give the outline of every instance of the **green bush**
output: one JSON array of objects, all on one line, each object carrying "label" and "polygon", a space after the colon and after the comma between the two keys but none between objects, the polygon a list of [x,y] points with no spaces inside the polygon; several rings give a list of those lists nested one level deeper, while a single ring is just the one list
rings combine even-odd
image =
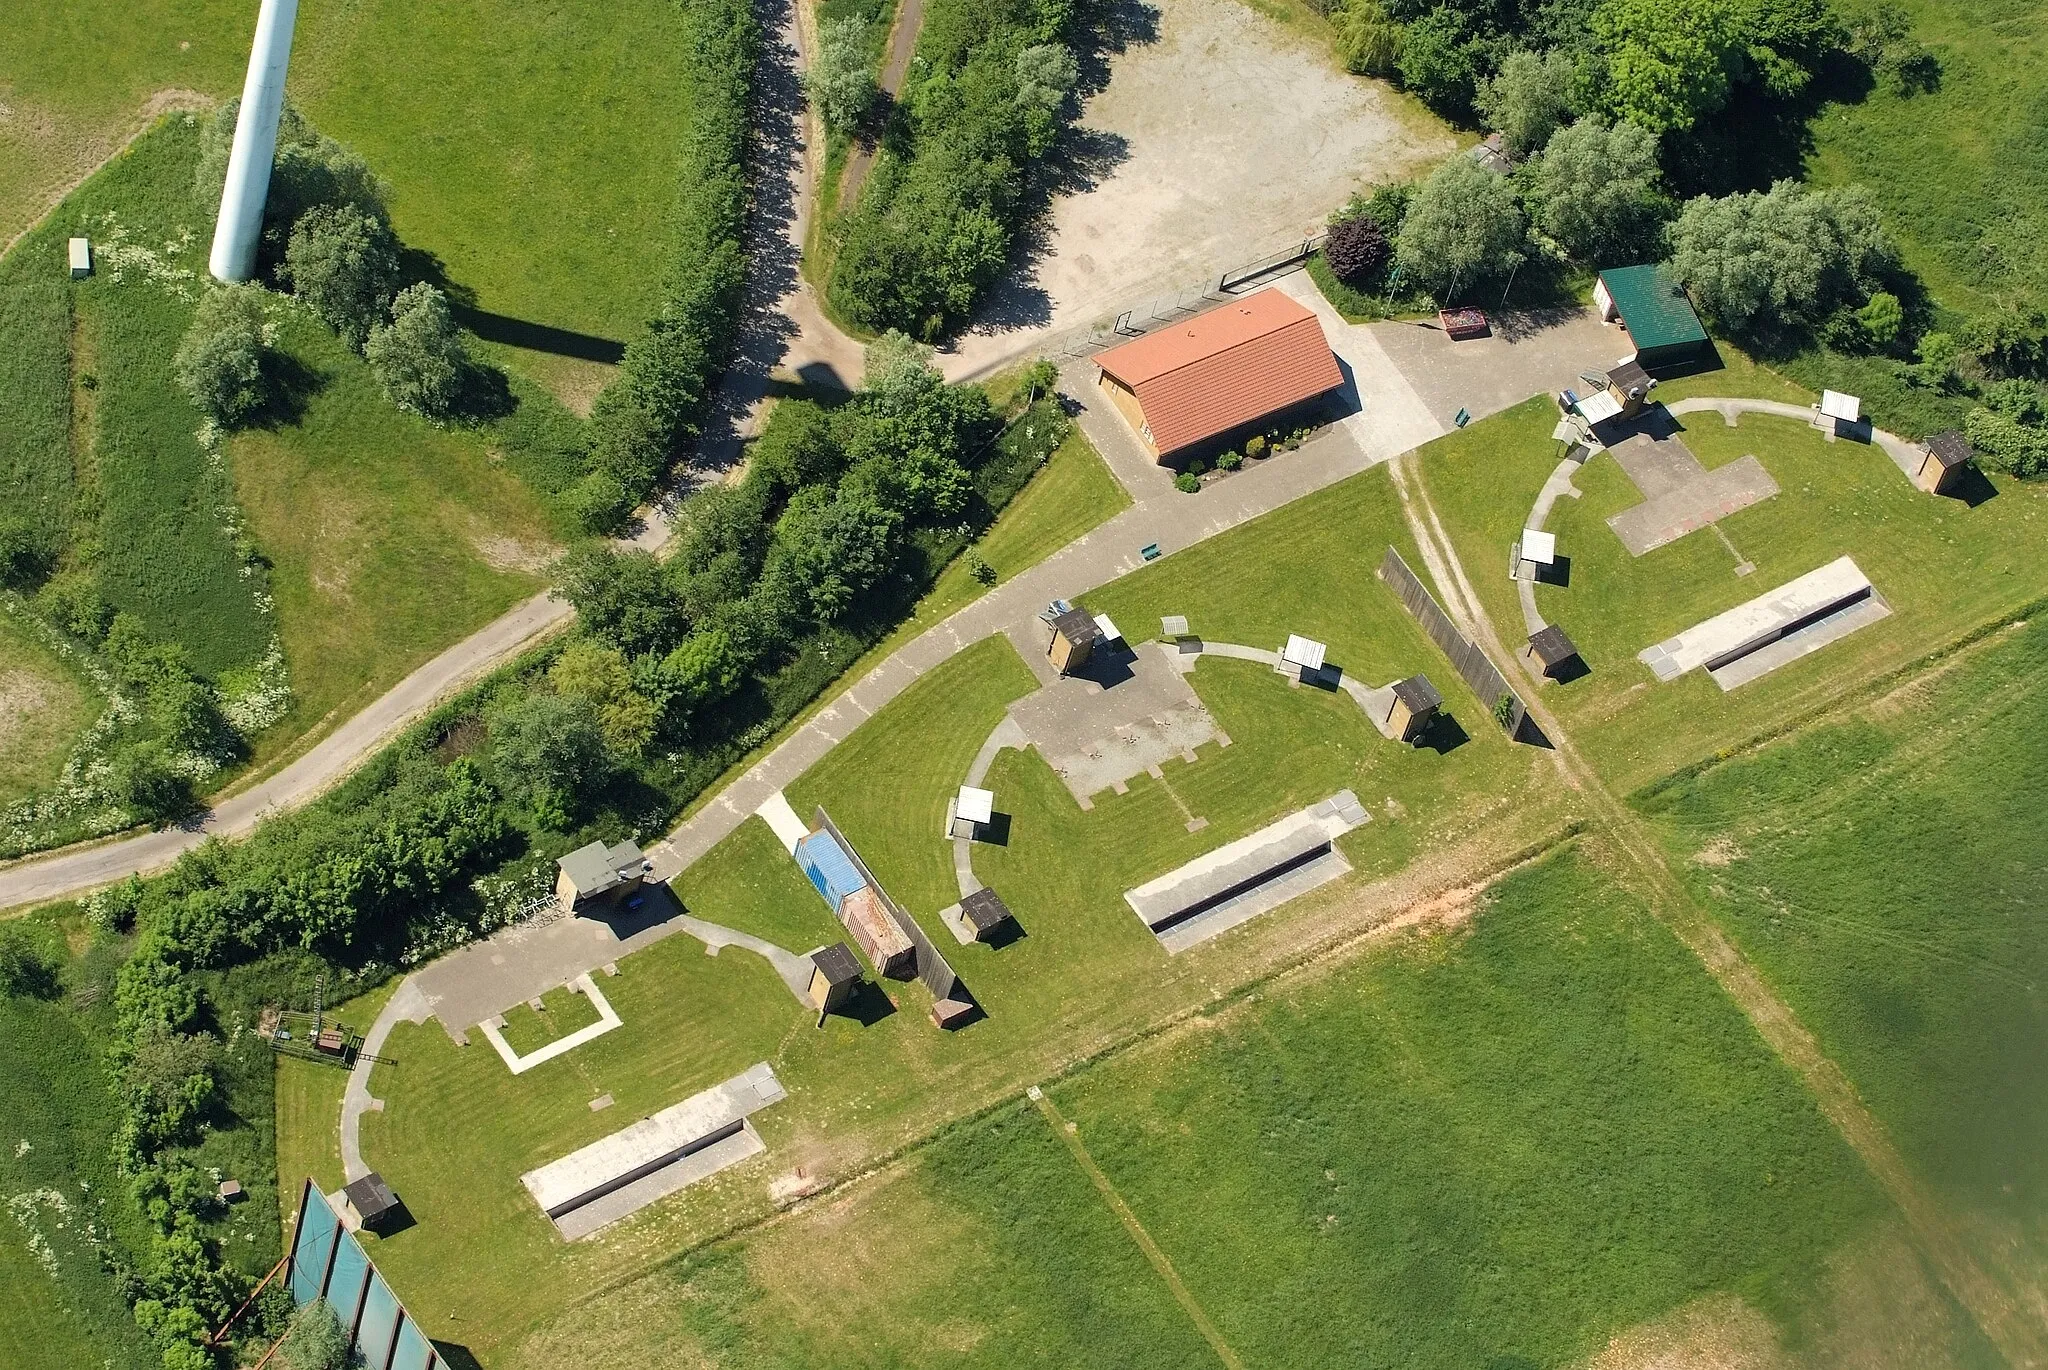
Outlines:
[{"label": "green bush", "polygon": [[1200,477],[1191,471],[1184,471],[1175,478],[1175,486],[1180,492],[1191,494],[1198,493],[1203,486]]},{"label": "green bush", "polygon": [[820,26],[817,56],[803,76],[804,87],[828,128],[839,131],[855,128],[871,107],[879,91],[869,62],[869,23],[864,15],[824,21]]},{"label": "green bush", "polygon": [[265,315],[265,291],[253,284],[213,287],[204,295],[174,356],[173,365],[178,382],[199,409],[221,425],[231,427],[251,417],[270,400],[274,329]]},{"label": "green bush", "polygon": [[1443,162],[1419,188],[1403,219],[1397,240],[1396,259],[1404,275],[1448,300],[1481,281],[1505,277],[1526,257],[1527,225],[1510,182],[1460,153]]},{"label": "green bush", "polygon": [[1217,468],[1226,472],[1233,472],[1241,468],[1244,458],[1240,453],[1234,450],[1223,452],[1217,459]]},{"label": "green bush", "polygon": [[356,210],[322,205],[307,211],[292,228],[280,276],[338,335],[360,352],[374,328],[380,324],[398,291],[400,275],[398,242],[382,218]]},{"label": "green bush", "polygon": [[401,408],[429,418],[444,418],[455,411],[472,364],[442,292],[431,284],[419,283],[402,290],[393,302],[391,323],[370,328],[364,354],[390,399]]}]

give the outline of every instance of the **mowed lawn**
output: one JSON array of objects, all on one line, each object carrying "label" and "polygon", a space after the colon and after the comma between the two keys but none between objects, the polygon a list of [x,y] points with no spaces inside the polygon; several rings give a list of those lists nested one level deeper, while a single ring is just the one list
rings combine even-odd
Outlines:
[{"label": "mowed lawn", "polygon": [[[2048,591],[2048,563],[2038,554],[2048,509],[2048,485],[1994,477],[1997,496],[1975,506],[1918,492],[1878,447],[1829,441],[1798,420],[1746,414],[1734,428],[1711,412],[1683,415],[1681,440],[1708,469],[1755,454],[1781,492],[1718,522],[1718,530],[1700,529],[1641,557],[1631,557],[1604,520],[1637,503],[1642,496],[1610,455],[1596,455],[1573,477],[1584,498],[1560,500],[1546,523],[1570,565],[1569,586],[1537,586],[1538,610],[1572,634],[1592,674],[1565,686],[1545,686],[1542,696],[1609,781],[1629,790],[1784,723],[1883,672],[1901,669],[1979,625],[2015,611]],[[1430,496],[1498,632],[1514,646],[1525,631],[1515,587],[1505,573],[1507,551],[1561,454],[1549,435],[1556,408],[1542,397],[1423,448],[1420,468]],[[1660,684],[1635,657],[1641,650],[1847,554],[1852,556],[1893,608],[1893,616],[1728,693],[1700,671]],[[1716,394],[1716,372],[1684,383],[1695,393]],[[1735,573],[1742,560],[1756,568],[1744,577]]]},{"label": "mowed lawn", "polygon": [[1721,921],[1851,1080],[1948,1206],[1982,1263],[2008,1281],[2024,1305],[2048,1297],[2048,1155],[2040,1141],[2048,1132],[2048,864],[2048,626],[2036,619],[1972,647],[1936,671],[1839,719],[1670,787],[1644,803],[1700,902]]},{"label": "mowed lawn", "polygon": [[[959,1033],[941,1033],[928,1022],[929,993],[916,983],[886,982],[821,1029],[758,957],[736,948],[711,957],[685,933],[625,959],[601,985],[625,1026],[517,1078],[474,1035],[459,1049],[437,1023],[395,1032],[372,1084],[389,1107],[364,1122],[365,1155],[405,1193],[420,1225],[378,1244],[377,1258],[423,1317],[460,1316],[469,1346],[487,1363],[580,1300],[766,1211],[772,1188],[847,1176],[1246,981],[1368,928],[1413,898],[1405,867],[1425,840],[1439,869],[1484,863],[1559,830],[1566,818],[1542,779],[1540,755],[1482,736],[1443,754],[1385,742],[1346,696],[1292,689],[1271,671],[1222,660],[1201,665],[1195,683],[1234,741],[1082,812],[1037,755],[1006,754],[996,774],[999,807],[1013,815],[1011,847],[978,849],[976,867],[1008,897],[1027,935],[1004,948],[957,947],[933,915],[958,895],[940,822],[945,801],[1009,702],[1033,687],[1007,639],[991,638],[944,664],[870,720],[789,793],[800,814],[822,800],[887,885],[945,949],[989,1015]],[[563,1247],[518,1184],[518,1174],[761,1061],[773,1062],[791,1097],[754,1118],[770,1153],[585,1242]],[[1362,873],[1172,959],[1121,902],[1121,890],[1348,783],[1359,784],[1376,820],[1346,844]],[[764,823],[750,819],[674,884],[689,912],[803,950],[845,935]],[[1387,649],[1389,660],[1414,661],[1431,649],[1418,636]],[[1178,803],[1200,805],[1211,825],[1190,834]],[[1255,558],[1260,524],[1230,533]],[[592,1114],[589,1101],[607,1092],[616,1106]]]},{"label": "mowed lawn", "polygon": [[1047,1089],[1061,1117],[1012,1101],[843,1192],[607,1291],[545,1322],[492,1362],[534,1370],[582,1357],[624,1367],[684,1364],[902,1366],[1110,1365],[1195,1367],[1222,1363],[1071,1147],[1076,1140],[1166,1260],[1237,1363],[1249,1366],[1549,1367],[1582,1364],[1616,1336],[1678,1312],[1706,1308],[1716,1316],[1688,1364],[1762,1347],[1756,1365],[1847,1363],[1842,1351],[1908,1344],[1929,1358],[1856,1361],[1900,1366],[1965,1360],[1977,1346],[1910,1254],[1867,1275],[1890,1302],[1874,1307],[1843,1297],[1842,1272],[1871,1250],[1898,1251],[1897,1227],[1853,1155],[1690,956],[1585,852],[1566,852],[1506,879],[1463,928],[1436,929],[1234,1002],[1139,1047],[1092,1063]]},{"label": "mowed lawn", "polygon": [[1917,39],[1931,49],[1941,66],[1938,89],[1905,97],[1876,89],[1857,103],[1829,106],[1813,125],[1814,147],[1808,173],[1822,184],[1860,183],[1874,193],[1909,265],[1944,305],[1973,312],[2048,304],[2048,152],[2038,132],[2048,111],[2048,15],[2034,0],[1899,0]]},{"label": "mowed lawn", "polygon": [[[389,185],[395,226],[407,245],[433,255],[466,300],[491,316],[481,331],[531,344],[490,350],[581,408],[601,387],[611,368],[587,359],[590,343],[512,327],[519,323],[622,344],[648,315],[666,263],[666,216],[674,195],[675,148],[689,132],[690,93],[680,80],[682,20],[675,0],[460,1],[419,7],[394,0],[310,0],[300,8],[292,51],[291,98],[327,133],[353,145]],[[10,238],[137,125],[149,95],[173,87],[221,101],[240,93],[257,6],[220,0],[81,1],[23,9],[0,28],[0,169],[0,242]]]}]

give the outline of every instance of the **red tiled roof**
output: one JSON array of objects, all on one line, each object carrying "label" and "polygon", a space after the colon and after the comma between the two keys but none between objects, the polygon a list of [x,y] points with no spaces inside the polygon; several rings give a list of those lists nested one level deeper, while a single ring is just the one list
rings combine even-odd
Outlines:
[{"label": "red tiled roof", "polygon": [[1154,446],[1162,455],[1197,443],[1341,386],[1342,375],[1313,313],[1288,295],[1271,288],[1098,355],[1095,359],[1105,372],[1133,390],[1144,413]]}]

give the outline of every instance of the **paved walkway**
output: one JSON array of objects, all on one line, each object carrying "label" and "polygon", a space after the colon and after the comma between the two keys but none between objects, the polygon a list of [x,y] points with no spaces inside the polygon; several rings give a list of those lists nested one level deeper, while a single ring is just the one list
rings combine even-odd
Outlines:
[{"label": "paved walkway", "polygon": [[[1546,520],[1557,499],[1562,497],[1581,498],[1584,494],[1572,483],[1572,477],[1592,454],[1590,449],[1575,447],[1574,451],[1585,451],[1586,457],[1569,456],[1562,460],[1547,479],[1538,496],[1524,525],[1529,530],[1542,531]],[[1536,606],[1533,582],[1517,578],[1517,587],[1526,627],[1531,637],[1546,626]]]},{"label": "paved walkway", "polygon": [[[1772,415],[1812,423],[1816,412],[1813,407],[1775,401],[1718,397],[1697,397],[1673,402],[1667,406],[1670,413],[1680,415],[1709,411],[1719,412],[1730,427],[1736,426],[1741,415],[1747,413]],[[1871,442],[1882,450],[1909,480],[1916,474],[1923,457],[1923,451],[1920,446],[1887,431],[1865,427]]]}]

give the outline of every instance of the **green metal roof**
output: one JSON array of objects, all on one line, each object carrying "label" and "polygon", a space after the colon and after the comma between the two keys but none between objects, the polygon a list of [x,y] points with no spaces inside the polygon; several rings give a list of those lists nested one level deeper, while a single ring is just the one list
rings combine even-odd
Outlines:
[{"label": "green metal roof", "polygon": [[1666,266],[1658,264],[1604,270],[1599,275],[1638,349],[1652,349],[1702,342],[1708,337],[1683,288]]}]

